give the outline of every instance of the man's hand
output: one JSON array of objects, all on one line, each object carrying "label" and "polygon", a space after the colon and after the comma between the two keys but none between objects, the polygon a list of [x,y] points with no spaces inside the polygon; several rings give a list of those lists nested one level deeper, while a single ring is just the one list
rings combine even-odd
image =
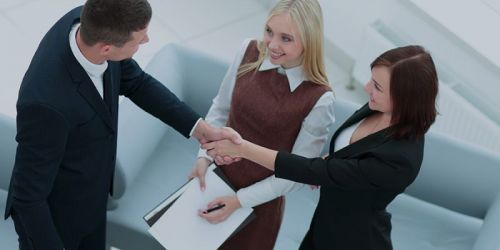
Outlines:
[{"label": "man's hand", "polygon": [[207,154],[216,160],[219,159],[223,159],[226,157],[236,158],[237,157],[241,157],[242,151],[242,147],[244,143],[236,144],[229,140],[218,140],[220,141],[216,141],[203,144],[202,147],[203,149],[207,150]]},{"label": "man's hand", "polygon": [[227,139],[231,140],[234,144],[241,144],[242,140],[241,136],[233,129],[228,127],[218,128],[213,127],[206,122],[202,120],[197,125],[194,131],[193,136],[199,140],[200,144],[202,144],[214,141],[218,141],[220,140]]},{"label": "man's hand", "polygon": [[[217,128],[213,127],[206,122],[202,120],[197,125],[194,131],[193,136],[199,140],[200,144],[203,144],[211,142],[220,140],[227,139],[231,141],[236,144],[241,144],[243,141],[240,135],[233,129],[229,127]],[[241,160],[241,158],[232,158],[227,156],[221,157],[223,156],[218,156],[213,159],[217,165],[225,165],[233,163]]]}]

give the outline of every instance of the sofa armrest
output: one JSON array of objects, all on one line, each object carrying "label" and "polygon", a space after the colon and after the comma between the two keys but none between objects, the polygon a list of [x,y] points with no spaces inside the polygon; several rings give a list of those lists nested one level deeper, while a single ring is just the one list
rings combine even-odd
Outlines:
[{"label": "sofa armrest", "polygon": [[12,171],[14,164],[16,150],[17,144],[15,140],[16,132],[15,120],[12,118],[2,114],[0,114],[0,189],[8,190]]},{"label": "sofa armrest", "polygon": [[483,224],[479,232],[479,234],[474,245],[473,250],[500,250],[500,239],[499,235],[500,225],[500,195],[498,195],[490,207],[483,221]]},{"label": "sofa armrest", "polygon": [[189,48],[178,44],[172,43],[165,46],[159,51],[146,67],[146,71],[161,82],[200,115],[205,116],[212,103],[212,99],[216,96],[220,85],[229,65],[225,61],[207,54],[205,52]]},{"label": "sofa armrest", "polygon": [[148,160],[153,153],[164,134],[169,128],[159,120],[144,111],[138,107],[129,99],[124,99],[120,105],[118,126],[117,151],[116,162],[113,191],[113,199],[116,200],[122,197],[127,188],[146,164]]}]

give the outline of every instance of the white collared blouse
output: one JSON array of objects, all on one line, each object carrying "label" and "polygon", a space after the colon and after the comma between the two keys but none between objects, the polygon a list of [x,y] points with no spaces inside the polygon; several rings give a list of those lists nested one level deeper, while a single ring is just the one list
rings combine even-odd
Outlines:
[{"label": "white collared blouse", "polygon": [[[329,128],[335,120],[333,106],[335,98],[332,91],[328,91],[323,94],[309,113],[304,120],[293,147],[291,153],[307,157],[318,157],[320,154],[329,134]],[[246,39],[243,43],[231,66],[228,70],[221,84],[219,91],[212,104],[205,119],[210,124],[217,127],[222,127],[226,125],[230,109],[232,94],[236,80],[237,72],[249,43],[255,39]],[[237,196],[242,207],[253,207],[271,200],[295,190],[301,188],[304,184],[293,182],[288,180],[277,178],[273,175],[254,184],[237,191]],[[259,71],[264,71],[279,68],[278,71],[284,70],[289,82],[291,92],[293,92],[302,82],[306,80],[302,66],[286,69],[281,68],[281,66],[272,64],[267,57],[260,66]],[[206,153],[205,150],[200,150],[197,157],[205,157],[212,160]]]}]

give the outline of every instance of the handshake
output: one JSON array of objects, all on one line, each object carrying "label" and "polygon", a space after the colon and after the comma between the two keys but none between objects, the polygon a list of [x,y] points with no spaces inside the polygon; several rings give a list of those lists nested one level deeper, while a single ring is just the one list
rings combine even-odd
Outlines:
[{"label": "handshake", "polygon": [[195,129],[193,136],[198,139],[203,149],[207,150],[208,155],[210,155],[218,165],[226,165],[241,160],[242,155],[242,151],[246,141],[242,139],[240,135],[233,129],[229,127],[217,128],[211,126],[204,121],[200,121],[200,122]]}]

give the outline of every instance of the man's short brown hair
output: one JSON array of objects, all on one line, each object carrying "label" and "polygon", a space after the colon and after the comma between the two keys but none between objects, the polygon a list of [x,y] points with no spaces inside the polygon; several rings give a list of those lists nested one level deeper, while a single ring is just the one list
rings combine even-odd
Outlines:
[{"label": "man's short brown hair", "polygon": [[145,0],[88,0],[84,5],[81,17],[80,35],[84,43],[90,46],[94,45],[99,42],[103,42],[120,47],[132,39],[131,33],[137,31],[144,29],[150,22],[152,14],[152,10],[150,4]]}]

